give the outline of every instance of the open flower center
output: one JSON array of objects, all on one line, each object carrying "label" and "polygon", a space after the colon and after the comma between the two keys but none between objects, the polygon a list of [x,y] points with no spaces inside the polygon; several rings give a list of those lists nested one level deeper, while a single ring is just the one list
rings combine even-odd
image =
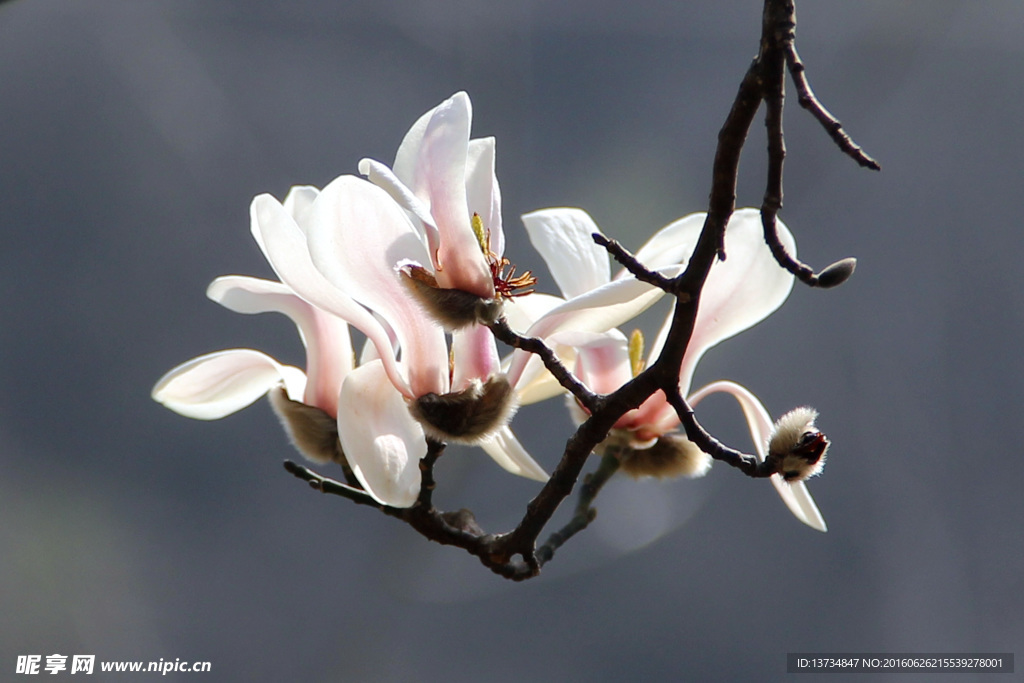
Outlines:
[{"label": "open flower center", "polygon": [[491,273],[497,299],[509,299],[530,294],[534,292],[532,288],[537,282],[537,278],[532,275],[532,271],[527,271],[520,275],[516,275],[516,268],[507,258],[498,256],[490,250],[490,230],[484,226],[482,219],[478,213],[473,213],[471,220],[472,227],[481,249],[487,260]]}]

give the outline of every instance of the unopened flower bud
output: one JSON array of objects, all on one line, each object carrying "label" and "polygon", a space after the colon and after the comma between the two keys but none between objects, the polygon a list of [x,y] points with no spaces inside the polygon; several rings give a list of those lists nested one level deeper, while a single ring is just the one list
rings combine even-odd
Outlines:
[{"label": "unopened flower bud", "polygon": [[344,466],[348,465],[340,443],[336,420],[319,408],[291,400],[281,386],[270,391],[268,395],[272,406],[293,445],[304,456],[315,463],[324,464],[333,461]]},{"label": "unopened flower bud", "polygon": [[857,262],[855,258],[850,257],[843,259],[832,264],[823,269],[817,276],[817,286],[821,288],[829,288],[837,286],[843,283],[853,274]]},{"label": "unopened flower bud", "polygon": [[786,481],[797,482],[819,474],[824,467],[826,453],[830,443],[828,438],[816,428],[814,423],[818,413],[811,407],[799,407],[785,414],[775,423],[769,442],[769,459],[773,459],[779,463],[779,472]]},{"label": "unopened flower bud", "polygon": [[409,262],[404,262],[397,267],[401,280],[407,289],[427,312],[449,331],[459,329],[475,323],[489,325],[497,321],[502,312],[502,303],[498,298],[487,299],[465,291],[439,287],[435,277],[428,270],[417,264]]},{"label": "unopened flower bud", "polygon": [[650,447],[642,448],[631,446],[625,446],[617,449],[621,462],[621,468],[625,473],[637,478],[647,476],[662,478],[672,478],[680,476],[691,478],[703,477],[711,467],[712,459],[695,444],[684,436],[676,434],[666,434],[657,438]]},{"label": "unopened flower bud", "polygon": [[410,403],[410,412],[422,425],[427,435],[437,440],[473,444],[478,443],[510,420],[517,406],[514,393],[505,375],[494,375],[485,382],[474,380],[465,390],[444,394],[427,393]]}]

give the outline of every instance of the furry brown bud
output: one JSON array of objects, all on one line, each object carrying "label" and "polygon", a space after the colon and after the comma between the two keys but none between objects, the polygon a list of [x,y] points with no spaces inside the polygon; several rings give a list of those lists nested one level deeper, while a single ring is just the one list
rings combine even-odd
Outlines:
[{"label": "furry brown bud", "polygon": [[828,438],[815,427],[817,412],[809,407],[799,407],[785,414],[775,423],[769,442],[769,451],[768,458],[779,462],[778,470],[786,481],[793,482],[802,481],[821,472],[825,464],[826,453],[830,443]]},{"label": "furry brown bud", "polygon": [[436,279],[428,270],[414,263],[404,263],[399,266],[398,271],[402,282],[421,306],[447,330],[455,330],[476,323],[487,325],[493,324],[502,315],[502,302],[498,299],[486,299],[462,290],[442,288],[437,285]]},{"label": "furry brown bud", "polygon": [[617,449],[621,464],[621,468],[625,473],[637,478],[647,476],[662,478],[672,478],[680,476],[691,478],[703,477],[710,468],[712,459],[691,441],[684,436],[676,434],[665,434],[658,438],[649,448],[638,448],[626,445]]},{"label": "furry brown bud", "polygon": [[428,436],[439,441],[474,444],[480,441],[508,422],[517,407],[514,393],[505,375],[494,375],[485,382],[476,380],[464,390],[441,395],[433,393],[426,394],[410,403],[410,411],[414,418],[420,422]]},{"label": "furry brown bud", "polygon": [[320,464],[334,462],[348,466],[340,443],[336,420],[321,409],[289,399],[283,388],[279,387],[270,391],[268,395],[273,408],[295,448],[305,457]]}]

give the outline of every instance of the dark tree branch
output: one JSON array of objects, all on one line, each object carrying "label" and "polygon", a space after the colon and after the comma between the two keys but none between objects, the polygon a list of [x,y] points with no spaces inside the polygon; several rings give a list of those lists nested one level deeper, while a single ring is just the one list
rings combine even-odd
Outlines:
[{"label": "dark tree branch", "polygon": [[725,259],[725,229],[734,210],[739,161],[748,134],[761,102],[765,100],[769,161],[762,216],[765,239],[780,264],[803,281],[823,288],[841,283],[853,272],[854,259],[843,259],[817,274],[789,254],[777,235],[777,215],[783,200],[783,164],[786,152],[783,134],[784,81],[787,65],[797,87],[800,103],[821,122],[843,152],[869,168],[880,168],[843,131],[840,124],[814,97],[794,47],[795,9],[793,0],[765,0],[759,53],[744,76],[717,141],[707,217],[685,271],[670,279],[649,270],[616,242],[597,234],[593,238],[636,277],[675,296],[672,324],[660,355],[642,372],[610,395],[594,394],[573,375],[542,340],[517,335],[503,318],[489,326],[495,338],[514,348],[538,355],[548,370],[590,414],[567,441],[561,459],[541,491],[529,502],[517,527],[505,534],[485,534],[469,511],[441,512],[432,507],[433,466],[445,445],[430,441],[427,455],[420,464],[423,482],[417,502],[409,509],[381,505],[361,489],[322,477],[292,462],[285,462],[286,469],[318,490],[380,509],[384,513],[402,520],[432,541],[464,548],[497,574],[517,581],[533,577],[567,540],[588,526],[595,516],[593,501],[620,464],[616,455],[607,452],[597,470],[584,481],[573,518],[537,549],[537,540],[560,505],[572,492],[590,455],[622,416],[661,390],[679,417],[688,438],[709,455],[755,478],[771,477],[777,466],[723,445],[702,427],[677,387],[682,360],[692,336],[701,294],[711,268],[717,259]]},{"label": "dark tree branch", "polygon": [[561,529],[551,534],[545,543],[536,552],[538,563],[542,566],[552,558],[557,550],[573,536],[586,528],[596,518],[597,510],[591,506],[603,487],[619,469],[621,461],[615,453],[608,452],[602,457],[599,467],[585,477],[579,491],[577,505],[575,509],[573,518]]}]

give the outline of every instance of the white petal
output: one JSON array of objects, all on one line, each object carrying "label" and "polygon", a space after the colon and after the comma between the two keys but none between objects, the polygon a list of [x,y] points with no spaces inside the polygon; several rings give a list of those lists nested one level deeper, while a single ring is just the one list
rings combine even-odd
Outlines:
[{"label": "white petal", "polygon": [[304,390],[305,374],[297,368],[281,365],[267,355],[253,349],[230,349],[200,356],[178,366],[159,379],[152,391],[152,398],[173,411],[190,418],[208,420],[222,418],[250,405],[272,388],[284,382],[290,398],[300,401]]},{"label": "white petal", "polygon": [[[773,312],[786,300],[793,286],[793,276],[779,266],[764,241],[759,211],[755,209],[742,209],[734,212],[725,234],[726,261],[715,261],[710,271],[702,293],[693,333],[683,361],[680,376],[680,387],[683,394],[687,392],[697,363],[706,351],[722,341],[755,325]],[[795,254],[795,241],[781,220],[778,224],[780,239],[790,252]],[[653,358],[661,350],[669,328],[669,318],[650,349]]]},{"label": "white petal", "polygon": [[[767,411],[758,399],[747,389],[733,382],[719,381],[705,386],[688,398],[691,408],[710,393],[723,392],[732,395],[741,406],[747,421],[759,460],[764,461],[768,442],[772,428],[772,421]],[[792,484],[785,481],[778,473],[771,477],[772,483],[788,508],[798,519],[814,529],[825,532],[827,528],[823,518],[803,482]]]},{"label": "white petal", "polygon": [[427,445],[422,429],[409,413],[405,400],[387,379],[384,369],[379,360],[357,368],[345,379],[339,399],[338,427],[343,450],[358,480],[370,495],[379,502],[395,507],[410,507],[415,503],[421,486],[420,460],[426,455]]},{"label": "white petal", "polygon": [[579,296],[609,282],[610,277],[609,258],[607,252],[593,241],[592,234],[601,232],[588,214],[580,209],[570,208],[552,208],[525,214],[522,219],[534,247],[541,255],[566,299]]},{"label": "white petal", "polygon": [[505,243],[502,225],[500,191],[495,172],[495,139],[491,137],[477,139],[472,139],[469,143],[466,173],[466,186],[469,214],[478,213],[490,235],[489,249],[499,257],[504,253]]},{"label": "white petal", "polygon": [[440,244],[440,236],[436,225],[427,205],[408,188],[392,171],[383,164],[374,160],[366,158],[361,160],[358,167],[360,173],[366,176],[369,181],[386,191],[397,203],[412,214],[421,224],[431,257],[435,256]]},{"label": "white petal", "polygon": [[281,204],[268,194],[254,198],[251,207],[252,230],[274,270],[286,285],[305,301],[346,321],[361,330],[378,348],[392,382],[410,396],[411,391],[405,378],[398,368],[391,342],[384,327],[349,295],[329,282],[314,266],[310,254],[306,236]]},{"label": "white petal", "polygon": [[[448,389],[448,353],[443,330],[408,293],[395,271],[396,264],[405,260],[423,263],[427,260],[426,250],[404,212],[383,190],[368,182],[353,176],[341,176],[324,188],[314,207],[308,242],[308,251],[316,268],[330,283],[385,319],[397,335],[413,397],[431,392],[446,393]],[[379,323],[351,319],[337,312],[369,336],[371,328],[381,329]],[[392,352],[382,341],[377,345],[382,358]]]},{"label": "white petal", "polygon": [[299,228],[305,232],[308,224],[311,208],[316,199],[319,194],[319,189],[312,186],[293,186],[289,191],[282,204],[284,208],[295,221]]},{"label": "white petal", "polygon": [[517,439],[512,431],[508,426],[504,426],[480,445],[501,467],[512,473],[542,482],[546,482],[550,477],[543,469],[529,454]]}]

